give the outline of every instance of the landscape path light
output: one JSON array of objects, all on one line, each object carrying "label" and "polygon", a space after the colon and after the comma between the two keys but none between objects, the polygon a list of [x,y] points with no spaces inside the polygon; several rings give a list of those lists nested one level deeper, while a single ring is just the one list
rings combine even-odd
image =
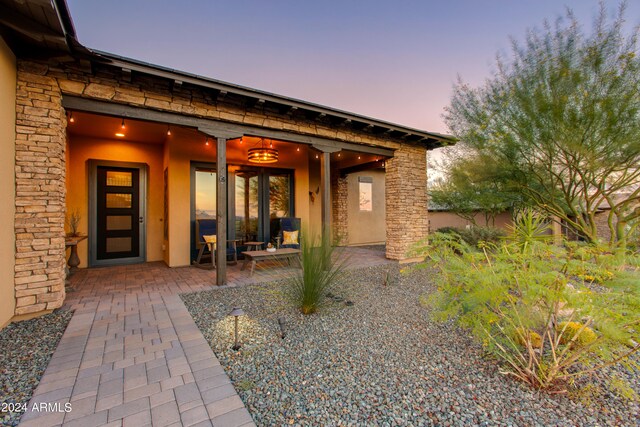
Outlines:
[{"label": "landscape path light", "polygon": [[238,339],[238,325],[239,317],[245,315],[245,312],[240,308],[233,308],[233,309],[229,314],[229,316],[233,316],[234,318],[234,344],[232,347],[233,350],[239,350],[241,346],[240,345]]}]

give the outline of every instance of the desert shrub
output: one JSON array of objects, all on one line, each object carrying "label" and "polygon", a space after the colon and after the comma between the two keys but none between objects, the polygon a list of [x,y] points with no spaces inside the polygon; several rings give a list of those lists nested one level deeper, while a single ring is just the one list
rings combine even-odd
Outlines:
[{"label": "desert shrub", "polygon": [[585,325],[577,322],[561,322],[556,326],[556,331],[560,336],[560,344],[567,344],[575,339],[575,345],[587,345],[597,340],[597,336],[593,330]]},{"label": "desert shrub", "polygon": [[481,242],[495,244],[505,237],[506,233],[504,230],[492,227],[480,227],[474,226],[461,230],[460,235],[465,242],[472,246],[478,247]]},{"label": "desert shrub", "polygon": [[459,228],[450,226],[445,226],[447,227],[442,227],[436,230],[436,232],[444,234],[455,234],[460,235],[461,231]]},{"label": "desert shrub", "polygon": [[[331,244],[329,236],[325,231],[324,238],[306,238],[301,241],[301,252],[300,256],[302,269],[293,272],[284,289],[286,295],[300,310],[304,314],[310,314],[316,312],[327,300],[327,294],[332,293],[343,271],[348,258],[333,256],[335,248]],[[305,237],[310,235],[306,232]]]},{"label": "desert shrub", "polygon": [[[630,356],[640,349],[640,288],[640,274],[623,259],[586,246],[554,246],[542,240],[526,238],[526,229],[519,236],[515,233],[495,246],[478,248],[457,242],[446,235],[435,235],[428,244],[427,259],[441,273],[437,275],[438,290],[425,299],[434,309],[434,318],[442,320],[453,318],[480,340],[488,352],[503,361],[501,372],[519,379],[537,388],[564,390],[576,378],[618,363],[637,366]],[[571,273],[580,266],[608,279],[598,283],[585,276]],[[623,383],[625,378],[611,377],[611,385]]]},{"label": "desert shrub", "polygon": [[437,233],[447,234],[458,238],[470,245],[476,247],[482,242],[489,243],[495,243],[505,237],[506,233],[504,230],[492,227],[485,227],[474,226],[466,228],[444,227],[438,229]]},{"label": "desert shrub", "polygon": [[510,240],[519,246],[520,250],[525,252],[531,248],[537,242],[548,242],[553,236],[549,233],[550,225],[544,216],[538,213],[532,209],[528,208],[521,211],[516,214],[513,223],[507,227],[510,235]]}]

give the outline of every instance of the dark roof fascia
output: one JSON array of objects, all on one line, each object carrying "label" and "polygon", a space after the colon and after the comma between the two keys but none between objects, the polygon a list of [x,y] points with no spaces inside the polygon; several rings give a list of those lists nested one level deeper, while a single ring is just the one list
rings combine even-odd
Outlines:
[{"label": "dark roof fascia", "polygon": [[187,83],[220,91],[269,102],[342,119],[345,121],[358,122],[366,125],[386,129],[389,133],[398,132],[403,135],[393,139],[401,141],[406,138],[406,143],[422,145],[429,149],[433,149],[450,145],[454,145],[457,141],[454,137],[447,135],[425,131],[396,124],[305,101],[218,80],[133,59],[97,50],[88,49],[92,54],[94,60],[116,67],[177,81],[181,83]]},{"label": "dark roof fascia", "polygon": [[[28,2],[0,2],[0,9],[4,15],[4,22],[0,25],[5,27],[2,31],[2,36],[16,54],[22,57],[36,59],[68,56],[72,57],[89,52],[77,40],[75,28],[67,5],[66,0],[39,0]],[[31,7],[40,8],[46,20],[39,19],[31,13]]]},{"label": "dark roof fascia", "polygon": [[58,16],[58,18],[67,40],[71,39],[77,42],[77,38],[74,24],[73,23],[66,0],[55,0],[54,4],[54,8]]}]

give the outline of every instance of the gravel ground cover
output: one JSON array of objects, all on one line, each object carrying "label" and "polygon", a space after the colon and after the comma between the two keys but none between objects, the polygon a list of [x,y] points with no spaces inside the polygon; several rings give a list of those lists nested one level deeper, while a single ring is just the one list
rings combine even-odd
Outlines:
[{"label": "gravel ground cover", "polygon": [[[430,320],[428,309],[420,305],[419,296],[432,291],[428,269],[400,275],[388,286],[382,286],[382,277],[389,265],[350,271],[334,293],[336,297],[316,315],[303,316],[281,300],[282,282],[216,290],[182,295],[184,302],[233,382],[236,389],[258,425],[375,425],[388,426],[413,425],[552,426],[640,425],[639,405],[604,391],[587,404],[581,398],[536,391],[499,373],[496,362],[486,359],[481,350],[466,334],[451,323],[438,323]],[[246,313],[240,320],[241,351],[233,351],[233,320],[226,316],[234,306],[243,308]],[[638,372],[626,372],[636,392],[640,392]],[[286,337],[281,339],[278,318],[284,318]]]},{"label": "gravel ground cover", "polygon": [[[37,318],[10,324],[0,331],[0,406],[17,405],[28,403],[58,344],[74,312],[67,310],[57,310],[49,314]],[[0,408],[0,426],[16,426],[23,412],[7,412]]]}]

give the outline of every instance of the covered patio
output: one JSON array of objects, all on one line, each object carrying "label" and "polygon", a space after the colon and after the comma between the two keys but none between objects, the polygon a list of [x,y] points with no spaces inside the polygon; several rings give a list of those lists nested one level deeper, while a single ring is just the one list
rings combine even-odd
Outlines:
[{"label": "covered patio", "polygon": [[[242,257],[242,252],[250,249],[250,241],[256,250],[276,241],[280,219],[296,217],[308,239],[320,235],[323,227],[331,229],[333,219],[344,228],[345,204],[340,202],[348,197],[346,187],[340,184],[349,175],[365,174],[370,190],[365,239],[343,241],[345,233],[334,227],[334,240],[341,245],[352,243],[385,244],[385,210],[384,181],[385,163],[392,150],[335,143],[331,146],[295,142],[296,137],[288,135],[289,140],[244,135],[223,141],[196,127],[197,120],[185,120],[183,116],[152,113],[142,109],[117,107],[121,115],[116,116],[112,105],[75,98],[65,98],[68,109],[66,156],[66,186],[68,215],[75,215],[79,218],[73,230],[89,238],[78,245],[80,267],[108,266],[163,261],[170,267],[186,266],[196,262],[203,244],[203,234],[215,234],[218,241],[227,241],[226,249],[217,253],[215,281],[219,286],[235,279],[232,271],[227,273],[224,260],[234,251],[230,258]],[[201,223],[211,224],[203,233]],[[351,198],[357,197],[355,188]],[[355,233],[365,225],[355,228]]]}]

